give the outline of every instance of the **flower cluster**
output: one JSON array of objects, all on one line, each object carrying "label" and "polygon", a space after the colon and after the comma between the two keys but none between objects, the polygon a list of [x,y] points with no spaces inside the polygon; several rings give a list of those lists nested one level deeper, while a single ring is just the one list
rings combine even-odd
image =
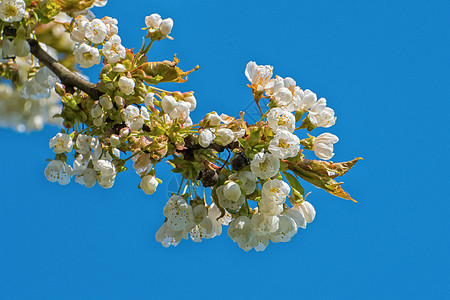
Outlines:
[{"label": "flower cluster", "polygon": [[[126,49],[121,43],[121,39],[118,33],[117,20],[108,16],[101,19],[91,19],[83,15],[78,15],[73,20],[73,28],[70,36],[72,40],[76,42],[74,49],[74,55],[77,62],[83,68],[88,68],[100,63],[102,54],[109,63],[116,63],[122,59],[124,59],[126,54]],[[101,52],[98,49],[101,44],[103,46]]]},{"label": "flower cluster", "polygon": [[2,84],[0,87],[0,127],[10,127],[19,132],[37,131],[42,129],[45,124],[51,124],[59,127],[63,124],[61,118],[53,118],[53,116],[59,114],[61,111],[60,97],[53,91],[49,98],[42,98],[38,101],[31,98],[25,98],[18,92],[14,90],[11,86]]},{"label": "flower cluster", "polygon": [[[185,168],[195,168],[192,163],[186,164],[187,158],[183,151],[184,160],[172,159],[173,166],[189,181],[184,188],[195,191],[197,177],[201,179],[202,187],[211,187],[212,205],[217,206],[222,213],[217,220],[226,215],[231,215],[228,231],[230,238],[246,251],[252,249],[263,251],[271,241],[275,243],[289,241],[302,228],[314,220],[315,210],[311,203],[305,200],[304,190],[294,175],[304,178],[299,168],[306,160],[302,150],[313,150],[318,157],[326,160],[333,156],[333,144],[339,141],[337,137],[329,133],[323,133],[316,138],[310,135],[301,141],[295,132],[303,128],[309,131],[317,127],[331,127],[335,122],[336,118],[332,109],[327,107],[324,98],[317,100],[317,96],[309,90],[302,90],[292,78],[272,77],[273,66],[259,66],[253,62],[249,62],[244,73],[251,83],[249,86],[257,103],[263,98],[268,99],[268,108],[258,123],[251,125],[244,121],[243,115],[238,119],[214,112],[208,114],[199,123],[200,128],[196,137],[194,149],[198,143],[200,153],[206,147],[219,155],[225,149],[231,149],[234,154],[231,162],[219,159],[204,161],[197,172],[184,172]],[[175,230],[168,215],[156,238],[165,246],[172,245],[176,246],[182,238],[188,238],[189,224],[193,218],[187,201],[189,193],[182,192],[181,196],[174,195],[186,206],[184,225]],[[175,107],[175,101],[170,99],[166,107]],[[224,164],[220,167],[216,165],[220,160]],[[191,203],[196,203],[195,199],[191,196]],[[165,232],[164,239],[160,236],[161,232]],[[296,122],[301,122],[300,126],[296,127]],[[313,163],[320,164],[320,160]]]},{"label": "flower cluster", "polygon": [[[27,127],[42,127],[41,113],[35,103],[44,104],[46,98],[57,94],[62,106],[57,112],[51,105],[47,119],[54,115],[62,120],[64,128],[48,141],[55,158],[50,160],[43,173],[49,181],[65,185],[73,181],[90,188],[97,184],[104,188],[112,188],[119,173],[126,171],[128,161],[139,178],[139,188],[147,195],[154,194],[162,182],[156,175],[156,166],[162,161],[170,163],[173,172],[183,177],[177,193],[172,194],[163,210],[164,222],[156,234],[156,240],[165,247],[176,246],[185,238],[196,242],[222,235],[222,225],[228,226],[228,236],[244,250],[262,251],[272,242],[288,242],[303,228],[314,220],[316,212],[298,179],[302,179],[338,197],[353,200],[334,179],[346,173],[360,159],[342,163],[327,161],[334,156],[334,145],[338,140],[337,136],[326,132],[315,137],[307,133],[301,137],[301,130],[311,131],[317,127],[328,128],[336,123],[335,113],[323,98],[318,99],[312,91],[300,88],[293,78],[273,76],[274,67],[248,62],[244,73],[248,80],[253,98],[261,113],[261,119],[252,125],[246,120],[244,111],[235,117],[213,111],[206,114],[199,122],[193,121],[190,114],[198,106],[194,92],[168,91],[156,86],[162,82],[183,83],[198,66],[187,72],[178,68],[179,60],[175,55],[172,61],[148,61],[148,53],[155,42],[170,38],[174,20],[153,13],[144,19],[146,35],[141,48],[136,51],[124,47],[118,34],[117,20],[108,16],[98,19],[89,9],[93,6],[104,6],[107,0],[85,1],[33,1],[28,7],[23,0],[0,0],[0,16],[2,29],[2,59],[0,63],[1,76],[16,86],[21,97],[20,112],[30,118],[16,121]],[[75,61],[82,69],[102,64],[98,82],[94,84],[75,74]],[[321,161],[305,158],[306,150],[312,151]],[[62,58],[69,69],[56,66],[54,60]],[[0,102],[0,111],[10,110],[9,101]],[[39,44],[36,38],[52,45]],[[268,106],[263,109],[260,104],[266,101]],[[66,76],[54,75],[73,71]],[[55,40],[66,41],[59,45]]]}]

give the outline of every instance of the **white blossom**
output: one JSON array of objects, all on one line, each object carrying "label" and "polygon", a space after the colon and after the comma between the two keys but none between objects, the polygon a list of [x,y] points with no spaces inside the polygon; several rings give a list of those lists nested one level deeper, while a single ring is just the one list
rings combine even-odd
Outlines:
[{"label": "white blossom", "polygon": [[208,211],[208,217],[211,221],[213,226],[213,230],[211,238],[216,236],[220,236],[222,232],[222,225],[228,225],[231,221],[231,216],[227,211],[222,217],[222,213],[215,203],[213,203],[209,206]]},{"label": "white blossom", "polygon": [[287,77],[283,80],[284,87],[288,88],[292,92],[294,91],[296,86],[296,82],[293,78]]},{"label": "white blossom", "polygon": [[50,140],[49,144],[49,148],[54,148],[53,151],[57,154],[67,152],[67,153],[71,152],[73,147],[73,143],[72,139],[69,135],[61,133],[58,133],[56,136],[51,139]]},{"label": "white blossom", "polygon": [[132,78],[128,78],[125,76],[121,76],[118,83],[120,91],[121,91],[126,95],[130,95],[132,94],[134,90],[135,84],[134,80]]},{"label": "white blossom", "polygon": [[257,232],[260,234],[265,235],[274,232],[278,229],[279,225],[279,217],[277,216],[259,213],[257,213],[253,215],[251,220],[255,230]]},{"label": "white blossom", "polygon": [[154,13],[154,14],[145,17],[145,23],[147,27],[154,28],[159,28],[160,24],[161,24],[162,20],[161,16],[158,14]]},{"label": "white blossom", "polygon": [[105,39],[107,35],[108,31],[108,30],[105,24],[102,20],[98,19],[94,19],[93,21],[85,23],[84,28],[85,37],[90,41],[95,44],[101,44]]},{"label": "white blossom", "polygon": [[252,248],[250,244],[252,238],[254,234],[254,229],[252,221],[246,216],[240,216],[229,223],[228,234],[232,240],[238,243],[239,247],[246,251],[248,251]]},{"label": "white blossom", "polygon": [[164,112],[170,115],[175,110],[177,106],[177,102],[175,98],[173,96],[167,95],[163,97],[163,98],[161,101],[161,105]]},{"label": "white blossom", "polygon": [[293,236],[297,233],[297,225],[294,220],[290,217],[286,215],[283,215],[279,216],[279,226],[276,232],[271,233],[270,238],[272,241],[276,243],[281,242],[286,242],[290,241]]},{"label": "white blossom", "polygon": [[292,218],[296,224],[297,228],[298,227],[306,228],[306,225],[307,223],[302,211],[301,210],[299,206],[294,207],[289,209],[283,213],[283,214],[288,216]]},{"label": "white blossom", "polygon": [[172,29],[173,25],[173,21],[171,18],[167,18],[167,19],[162,20],[159,27],[162,35],[165,36],[169,35]]},{"label": "white blossom", "polygon": [[118,33],[118,29],[117,25],[118,23],[117,19],[106,16],[100,20],[105,24],[107,31],[107,36],[112,36],[117,34]]},{"label": "white blossom", "polygon": [[102,175],[108,176],[109,175],[115,175],[116,173],[115,167],[113,163],[112,162],[105,159],[99,159],[94,165],[98,171],[100,171]]},{"label": "white blossom", "polygon": [[267,179],[276,175],[278,172],[280,166],[280,162],[277,157],[270,153],[258,152],[254,157],[250,165],[251,171],[258,177],[262,179]]},{"label": "white blossom", "polygon": [[165,247],[173,246],[177,246],[180,241],[187,235],[183,230],[177,231],[173,230],[169,227],[167,222],[165,222],[157,232],[155,236],[155,239]]},{"label": "white blossom", "polygon": [[90,147],[92,137],[88,135],[79,134],[76,139],[76,142],[77,152],[84,155],[85,154],[90,153],[91,148]]},{"label": "white blossom", "polygon": [[38,83],[34,77],[26,81],[23,86],[21,91],[20,92],[20,96],[24,98],[31,98],[36,100],[40,100],[42,98],[46,98],[50,97],[51,93],[51,89],[43,87],[43,86]]},{"label": "white blossom", "polygon": [[22,20],[25,15],[26,10],[25,12],[26,5],[24,1],[20,0],[4,0],[0,1],[0,18],[2,21],[11,23],[12,22],[17,22]]},{"label": "white blossom", "polygon": [[223,192],[224,196],[227,198],[232,200],[233,201],[238,201],[241,196],[242,195],[241,190],[238,184],[232,181],[224,185]]},{"label": "white blossom", "polygon": [[249,171],[239,171],[241,172],[231,174],[228,178],[231,180],[239,180],[240,182],[240,187],[245,194],[245,195],[249,195],[255,191],[256,187],[257,178],[256,178],[255,174]]},{"label": "white blossom", "polygon": [[13,57],[11,56],[22,57],[26,57],[30,52],[30,46],[28,42],[24,39],[19,37],[15,37],[12,41],[6,37],[3,41],[2,48],[3,55],[6,56]]},{"label": "white blossom", "polygon": [[77,154],[74,160],[73,165],[73,174],[79,174],[79,172],[86,170],[91,159],[91,157],[90,153],[88,153],[84,155],[82,154]]},{"label": "white blossom", "polygon": [[164,216],[168,217],[167,218],[167,225],[171,230],[178,231],[183,231],[189,223],[193,222],[193,216],[192,207],[188,204],[184,198],[177,195],[173,195],[168,201],[166,205],[163,210]]},{"label": "white blossom", "polygon": [[175,108],[169,114],[172,120],[173,119],[185,120],[189,117],[190,109],[189,111],[190,105],[190,104],[186,102],[182,101],[177,101],[176,104]]},{"label": "white blossom", "polygon": [[283,209],[283,204],[278,204],[274,201],[268,198],[262,198],[259,202],[258,204],[259,212],[270,215],[278,215],[282,213]]},{"label": "white blossom", "polygon": [[48,67],[44,66],[37,71],[34,78],[35,78],[36,82],[42,86],[43,87],[48,89],[52,89],[58,81],[58,78]]},{"label": "white blossom", "polygon": [[289,105],[292,102],[293,96],[292,92],[287,88],[283,87],[282,87],[274,94],[273,98],[275,102],[275,104],[279,107],[285,107]]},{"label": "white blossom", "polygon": [[89,188],[93,187],[97,181],[97,171],[91,168],[87,168],[83,170],[78,172],[78,176],[75,178],[75,182],[76,182]]},{"label": "white blossom", "polygon": [[189,116],[191,104],[187,102],[183,101],[177,101],[173,96],[167,95],[161,100],[162,109],[169,115],[171,119],[175,119],[186,120]]},{"label": "white blossom", "polygon": [[145,193],[149,195],[153,194],[155,192],[158,185],[159,184],[155,177],[150,175],[146,175],[141,179],[140,186],[141,188],[144,192]]},{"label": "white blossom", "polygon": [[112,187],[114,183],[116,175],[116,170],[114,165],[112,162],[105,159],[101,159],[95,162],[94,160],[94,166],[100,173],[97,178],[97,180],[100,186],[107,189]]},{"label": "white blossom", "polygon": [[327,128],[332,126],[335,124],[336,118],[334,115],[334,110],[328,107],[326,107],[326,102],[325,98],[321,98],[312,106],[309,113],[309,117],[312,124],[317,126],[318,127],[322,127]]},{"label": "white blossom", "polygon": [[337,136],[330,133],[322,133],[322,134],[315,138],[314,141],[313,146],[312,148],[316,156],[320,158],[320,159],[327,160],[331,159],[334,155],[333,151],[334,151],[333,143],[334,144],[336,143],[340,140]]},{"label": "white blossom", "polygon": [[203,129],[199,135],[198,139],[198,143],[204,148],[207,148],[211,143],[214,140],[215,136],[210,129]]},{"label": "white blossom", "polygon": [[77,16],[81,15],[87,18],[89,22],[90,21],[93,21],[95,19],[95,15],[90,9],[86,9],[82,11],[75,12],[74,15]]},{"label": "white blossom", "polygon": [[203,205],[199,204],[201,205],[195,205],[197,206],[193,207],[193,222],[197,224],[200,224],[207,216],[208,212],[207,208]]},{"label": "white blossom", "polygon": [[70,33],[70,37],[73,41],[78,42],[84,42],[85,40],[85,32],[84,27],[89,21],[86,17],[82,15],[79,15],[73,19],[72,28],[72,32]]},{"label": "white blossom", "polygon": [[191,238],[194,242],[201,242],[203,238],[204,239],[208,239],[213,237],[214,235],[214,227],[210,218],[205,218],[201,223],[194,226],[193,227],[189,232],[189,234]]},{"label": "white blossom", "polygon": [[114,35],[104,44],[103,49],[103,55],[105,56],[109,63],[115,63],[119,61],[120,59],[124,59],[126,55],[126,51],[125,47],[121,44],[121,40],[120,36],[116,35]]},{"label": "white blossom", "polygon": [[298,154],[300,147],[300,141],[298,137],[288,131],[284,130],[279,130],[274,137],[270,142],[268,148],[271,153],[280,159],[284,159],[294,157]]},{"label": "white blossom", "polygon": [[72,175],[72,168],[64,162],[59,160],[54,160],[49,163],[44,171],[44,173],[47,179],[52,182],[57,182],[62,185],[66,185],[70,182],[70,178]]},{"label": "white blossom", "polygon": [[273,67],[268,65],[264,65],[258,66],[255,62],[251,61],[246,65],[245,74],[245,75],[250,82],[251,82],[252,88],[258,91],[262,91],[269,82],[273,74]]},{"label": "white blossom", "polygon": [[145,98],[144,102],[146,107],[149,109],[150,109],[154,107],[154,103],[155,97],[154,99],[155,94],[153,93],[148,93],[145,97]]},{"label": "white blossom", "polygon": [[190,104],[190,108],[189,106],[190,111],[192,111],[196,108],[197,104],[196,98],[195,98],[193,94],[189,94],[188,96],[183,97],[183,101],[184,101]]},{"label": "white blossom", "polygon": [[[237,199],[233,197],[234,198],[229,198],[225,195],[224,191],[226,187],[225,185],[222,185],[216,188],[216,193],[221,207],[232,210],[237,210],[239,209],[241,205],[243,205],[245,200],[245,196],[241,194]],[[235,195],[230,195],[233,196]]]},{"label": "white blossom", "polygon": [[133,105],[130,105],[126,107],[126,108],[123,112],[124,116],[125,124],[129,127],[134,131],[138,131],[141,129],[145,122],[149,120],[149,115],[148,111],[146,107],[142,106],[139,108]]},{"label": "white blossom", "polygon": [[215,142],[220,145],[225,146],[229,144],[234,141],[235,137],[235,136],[232,130],[227,128],[220,128],[215,132],[216,138],[215,137]]},{"label": "white blossom", "polygon": [[141,175],[146,173],[152,169],[153,165],[149,154],[145,153],[141,153],[136,155],[135,154],[132,158],[133,163],[134,161],[133,167],[138,175]]},{"label": "white blossom", "polygon": [[209,120],[209,123],[211,127],[215,127],[219,125],[222,121],[221,117],[215,112],[210,112],[212,113],[207,114],[207,116],[205,116],[205,120]]},{"label": "white blossom", "polygon": [[275,95],[273,94],[277,93],[280,88],[285,87],[283,78],[277,75],[276,76],[276,77],[268,82],[265,87],[265,93],[270,96]]},{"label": "white blossom", "polygon": [[305,90],[301,92],[299,109],[305,110],[309,109],[316,103],[317,99],[317,95],[308,89]]},{"label": "white blossom", "polygon": [[[10,127],[19,132],[22,132],[36,130],[42,130],[45,124],[52,124],[59,127],[62,126],[61,118],[53,118],[54,115],[61,112],[61,101],[59,96],[54,91],[50,93],[49,98],[40,98],[39,101],[34,101],[35,95],[29,95],[29,97],[24,97],[21,91],[14,89],[11,85],[5,84],[0,84],[0,127]],[[38,84],[33,80],[36,86]]]},{"label": "white blossom", "polygon": [[85,68],[89,68],[93,66],[95,64],[99,64],[101,60],[101,56],[99,53],[98,49],[94,47],[92,47],[84,43],[78,43],[77,45],[76,43],[74,50],[74,54],[76,62],[80,64],[80,67]]},{"label": "white blossom", "polygon": [[291,133],[293,133],[295,129],[295,116],[291,113],[280,108],[274,108],[272,109],[271,109],[267,116],[267,121],[270,128],[275,132],[279,130],[286,130],[290,132]]},{"label": "white blossom", "polygon": [[285,182],[281,180],[275,179],[271,180],[269,180],[264,183],[262,190],[262,198],[266,201],[272,201],[276,203],[276,204],[280,204],[284,203],[291,190],[290,186]]},{"label": "white blossom", "polygon": [[311,203],[307,201],[304,201],[299,204],[293,206],[293,209],[300,211],[304,217],[307,223],[311,223],[314,219],[316,214],[316,212],[314,208]]}]

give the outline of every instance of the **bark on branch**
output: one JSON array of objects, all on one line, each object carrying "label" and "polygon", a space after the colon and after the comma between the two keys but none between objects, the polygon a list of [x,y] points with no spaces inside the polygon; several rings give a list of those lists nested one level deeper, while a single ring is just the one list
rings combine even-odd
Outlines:
[{"label": "bark on branch", "polygon": [[97,89],[96,84],[90,82],[84,79],[71,71],[61,64],[40,47],[39,42],[31,38],[28,42],[30,46],[30,52],[42,63],[50,69],[61,81],[61,82],[65,87],[68,92],[72,92],[75,87],[83,91],[87,94],[92,98],[96,100],[104,93]]}]

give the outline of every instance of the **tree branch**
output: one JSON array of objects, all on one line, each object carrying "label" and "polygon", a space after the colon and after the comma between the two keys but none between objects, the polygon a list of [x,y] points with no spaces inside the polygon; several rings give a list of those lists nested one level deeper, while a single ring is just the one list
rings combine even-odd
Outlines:
[{"label": "tree branch", "polygon": [[39,42],[31,38],[28,42],[30,46],[30,52],[37,58],[54,73],[61,81],[61,82],[69,92],[75,87],[83,91],[87,94],[93,99],[97,100],[104,93],[99,90],[95,84],[88,81],[84,79],[78,75],[74,73],[61,64],[40,47]]}]

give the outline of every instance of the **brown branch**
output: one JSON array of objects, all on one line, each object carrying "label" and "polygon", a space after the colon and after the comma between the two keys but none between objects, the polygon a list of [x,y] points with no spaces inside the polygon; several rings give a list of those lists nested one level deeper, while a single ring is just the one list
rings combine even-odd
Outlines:
[{"label": "brown branch", "polygon": [[38,41],[33,39],[29,39],[28,42],[30,46],[30,52],[42,63],[50,69],[61,81],[61,82],[65,87],[68,92],[72,92],[75,87],[83,91],[87,94],[93,99],[97,100],[104,93],[99,90],[95,84],[88,81],[71,71],[56,60],[52,57],[45,51],[41,47]]}]

